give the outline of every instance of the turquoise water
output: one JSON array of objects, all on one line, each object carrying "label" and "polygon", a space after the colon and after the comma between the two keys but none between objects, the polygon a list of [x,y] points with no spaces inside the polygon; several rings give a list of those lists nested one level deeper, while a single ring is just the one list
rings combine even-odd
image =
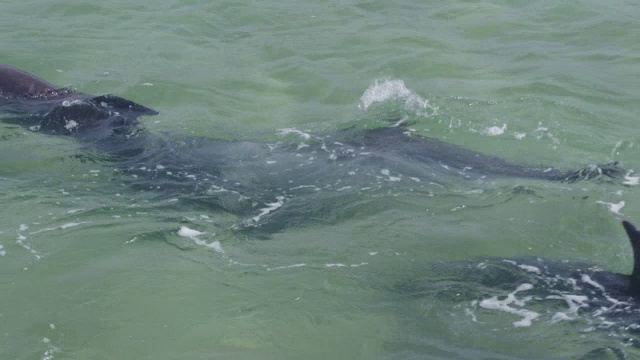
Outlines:
[{"label": "turquoise water", "polygon": [[[557,307],[533,309],[542,315],[529,326],[516,327],[517,315],[472,306],[486,297],[442,291],[416,291],[406,284],[419,280],[427,283],[442,276],[434,265],[496,257],[513,258],[529,256],[594,263],[609,271],[628,272],[633,258],[618,220],[623,217],[640,222],[640,195],[636,187],[619,182],[593,181],[570,184],[514,179],[455,182],[442,189],[415,192],[402,183],[384,192],[360,195],[318,212],[315,220],[262,237],[234,230],[244,218],[187,201],[160,199],[151,191],[136,191],[114,181],[110,165],[75,157],[86,150],[71,139],[45,135],[2,123],[0,133],[0,359],[268,359],[301,358],[376,359],[399,358],[459,359],[576,358],[594,349],[613,347],[633,358],[640,353],[623,330],[591,329],[588,315],[571,321],[552,322]],[[31,1],[0,4],[0,63],[14,65],[59,85],[94,94],[113,93],[158,110],[161,115],[142,119],[149,132],[172,139],[187,135],[266,142],[282,141],[278,129],[292,129],[311,134],[328,134],[350,126],[386,126],[385,118],[401,114],[418,133],[519,162],[570,169],[596,162],[622,161],[627,169],[640,169],[636,154],[640,89],[635,78],[640,72],[638,9],[632,2],[577,1],[564,4],[550,1],[452,2],[399,1],[337,2],[220,2],[159,0],[154,2],[108,1]],[[205,233],[192,238],[178,234],[181,227]]]}]

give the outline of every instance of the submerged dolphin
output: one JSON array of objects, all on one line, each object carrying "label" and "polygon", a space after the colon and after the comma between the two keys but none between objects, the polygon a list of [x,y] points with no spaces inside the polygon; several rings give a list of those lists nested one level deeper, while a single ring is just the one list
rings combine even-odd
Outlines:
[{"label": "submerged dolphin", "polygon": [[[604,264],[536,257],[496,258],[484,258],[460,261],[442,260],[431,260],[424,267],[414,262],[404,276],[394,272],[391,276],[388,292],[394,301],[403,302],[402,307],[415,324],[411,331],[420,333],[422,328],[429,332],[431,325],[423,324],[425,316],[435,316],[426,309],[437,309],[443,323],[452,323],[449,332],[477,332],[492,338],[503,336],[509,341],[509,333],[513,330],[515,339],[531,336],[531,341],[546,341],[561,333],[568,342],[574,341],[583,345],[574,349],[580,353],[589,352],[585,357],[564,355],[560,358],[585,359],[631,359],[626,353],[630,345],[635,353],[640,349],[640,231],[630,222],[622,220],[633,254],[633,265],[629,273],[619,273],[603,270]],[[608,336],[602,336],[596,331],[604,331]],[[556,358],[552,350],[547,357]],[[426,312],[423,316],[415,316]]]},{"label": "submerged dolphin", "polygon": [[[445,176],[479,179],[486,177],[513,177],[570,182],[597,177],[618,177],[624,172],[615,162],[601,166],[592,165],[579,170],[563,171],[541,166],[520,165],[428,137],[417,135],[400,126],[368,130],[355,127],[324,136],[303,135],[302,142],[269,144],[243,141],[228,141],[200,138],[185,138],[168,141],[140,130],[138,116],[159,114],[154,110],[113,95],[93,96],[57,87],[35,76],[7,65],[0,65],[0,110],[13,115],[0,119],[42,132],[72,136],[81,142],[97,149],[115,162],[117,169],[130,178],[126,182],[141,188],[191,195],[194,200],[249,218],[250,226],[260,226],[276,214],[281,214],[276,228],[297,224],[313,210],[310,206],[325,207],[332,206],[351,191],[377,188],[382,184],[406,181],[413,186],[437,183]],[[324,188],[336,193],[316,201],[309,200]]]},{"label": "submerged dolphin", "polygon": [[[590,325],[607,328],[615,324],[617,329],[635,331],[640,330],[640,231],[630,222],[622,221],[632,249],[634,259],[631,274],[622,274],[605,271],[594,264],[554,260],[535,257],[508,259],[483,259],[479,261],[434,263],[429,268],[428,274],[436,274],[435,280],[422,280],[417,277],[401,284],[397,290],[419,294],[441,293],[442,297],[447,298],[442,292],[451,293],[458,299],[460,294],[464,294],[464,300],[470,301],[480,321],[485,311],[500,311],[521,317],[518,321],[513,322],[515,327],[528,326],[547,315],[552,322],[583,319]],[[544,313],[539,313],[539,309],[543,307],[551,309]]]}]

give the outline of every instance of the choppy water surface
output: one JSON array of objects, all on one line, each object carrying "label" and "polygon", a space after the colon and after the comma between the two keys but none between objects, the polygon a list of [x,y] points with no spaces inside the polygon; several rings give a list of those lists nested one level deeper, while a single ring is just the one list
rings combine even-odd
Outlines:
[{"label": "choppy water surface", "polygon": [[[0,4],[0,60],[41,76],[51,82],[93,94],[114,93],[156,109],[162,114],[142,120],[151,135],[183,145],[192,136],[294,147],[291,158],[265,158],[260,168],[266,179],[278,172],[283,161],[297,161],[309,171],[263,190],[266,197],[246,214],[232,211],[223,196],[218,207],[186,191],[162,192],[140,186],[70,138],[50,136],[5,123],[0,126],[0,357],[8,359],[64,359],[355,358],[512,359],[638,356],[638,335],[625,323],[580,306],[571,286],[561,293],[544,294],[540,260],[592,263],[607,271],[629,272],[632,258],[619,218],[640,222],[640,196],[632,181],[591,181],[568,184],[534,180],[449,177],[420,178],[386,167],[342,170],[345,181],[329,165],[331,152],[304,153],[306,145],[317,146],[341,129],[382,127],[400,119],[417,133],[518,162],[568,169],[620,159],[626,168],[637,169],[640,55],[637,43],[639,10],[628,2],[423,2],[219,2],[162,0],[151,2],[20,2]],[[246,231],[246,226],[281,213],[285,225],[269,231]],[[261,184],[240,164],[228,164],[239,183]],[[496,270],[511,267],[533,274],[528,277],[509,277]],[[282,194],[284,186],[288,195],[298,189],[297,212]],[[199,162],[219,160],[213,152],[196,154]]]}]

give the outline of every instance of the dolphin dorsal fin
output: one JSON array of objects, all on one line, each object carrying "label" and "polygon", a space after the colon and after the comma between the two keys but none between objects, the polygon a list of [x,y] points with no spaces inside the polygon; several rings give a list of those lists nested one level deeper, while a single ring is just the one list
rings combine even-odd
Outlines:
[{"label": "dolphin dorsal fin", "polygon": [[633,252],[634,258],[634,262],[633,271],[631,275],[631,290],[635,290],[640,292],[640,231],[631,223],[627,221],[622,221],[622,224],[628,236]]}]

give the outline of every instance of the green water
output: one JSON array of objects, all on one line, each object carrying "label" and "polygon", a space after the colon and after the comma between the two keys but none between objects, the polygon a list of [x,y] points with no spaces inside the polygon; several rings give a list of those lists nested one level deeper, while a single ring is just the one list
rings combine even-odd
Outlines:
[{"label": "green water", "polygon": [[[378,359],[398,358],[456,359],[573,358],[597,348],[616,347],[633,358],[639,349],[625,345],[626,335],[605,331],[586,331],[582,321],[554,323],[545,315],[528,327],[514,327],[515,315],[480,309],[468,315],[469,299],[403,291],[406,281],[436,277],[429,263],[527,255],[593,262],[610,271],[627,272],[632,258],[617,216],[603,203],[621,204],[623,217],[640,222],[640,194],[636,187],[614,182],[555,183],[514,179],[457,184],[432,196],[403,189],[373,197],[362,196],[354,211],[340,212],[330,221],[287,228],[264,239],[235,232],[232,227],[243,219],[190,204],[173,205],[156,201],[153,193],[136,192],[110,180],[109,166],[72,157],[84,151],[73,140],[48,136],[5,124],[0,127],[0,318],[0,359]],[[592,162],[623,161],[625,168],[637,169],[640,58],[638,8],[633,2],[574,1],[560,4],[554,1],[346,1],[336,2],[170,1],[46,1],[0,2],[0,61],[90,94],[113,93],[159,110],[159,116],[142,120],[148,131],[166,136],[197,135],[220,139],[278,140],[276,129],[293,128],[319,135],[352,125],[383,126],[377,118],[388,110],[404,112],[417,132],[519,162],[573,169]],[[413,98],[428,100],[429,107],[416,107],[405,99],[365,107],[367,88],[401,79]],[[177,235],[181,225],[206,233],[199,238],[210,244],[217,241],[223,253]],[[516,193],[511,190],[517,184],[532,191]],[[487,133],[494,127],[505,129],[501,135]]]}]

